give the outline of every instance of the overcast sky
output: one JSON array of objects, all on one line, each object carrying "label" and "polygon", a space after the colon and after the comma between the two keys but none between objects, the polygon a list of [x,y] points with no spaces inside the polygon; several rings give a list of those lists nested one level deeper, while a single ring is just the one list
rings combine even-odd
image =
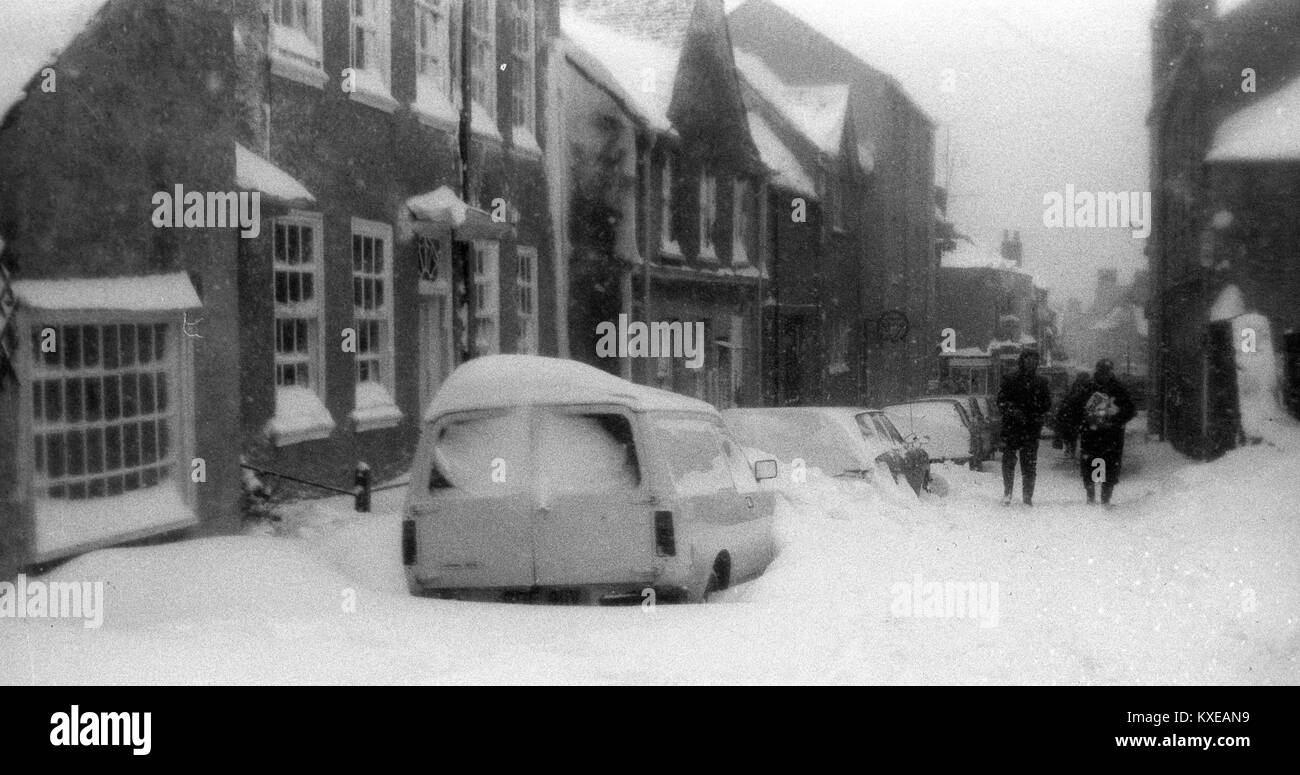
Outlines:
[{"label": "overcast sky", "polygon": [[[1043,196],[1073,183],[1078,191],[1149,191],[1148,141],[1145,120],[1150,101],[1150,23],[1156,0],[778,0],[782,4],[873,65],[894,75],[940,125],[936,141],[940,164],[950,131],[953,164],[949,213],[961,229],[986,246],[996,250],[1003,229],[1020,229],[1028,268],[1059,304],[1071,295],[1090,299],[1098,267],[1118,267],[1123,278],[1145,265],[1144,243],[1126,230],[1044,228]],[[956,70],[956,91],[943,91],[945,69]]]}]

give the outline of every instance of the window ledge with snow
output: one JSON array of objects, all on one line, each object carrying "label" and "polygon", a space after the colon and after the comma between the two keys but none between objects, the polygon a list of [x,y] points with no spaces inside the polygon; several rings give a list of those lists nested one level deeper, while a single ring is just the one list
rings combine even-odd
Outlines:
[{"label": "window ledge with snow", "polygon": [[698,259],[702,261],[713,262],[718,262],[718,257],[713,245],[701,247],[698,254]]},{"label": "window ledge with snow", "polygon": [[497,126],[495,117],[489,113],[481,104],[475,101],[472,105],[471,124],[471,131],[474,136],[502,143],[503,139]]},{"label": "window ledge with snow", "polygon": [[677,261],[684,261],[684,255],[678,242],[674,240],[672,241],[662,241],[659,248],[659,257]]},{"label": "window ledge with snow", "polygon": [[322,89],[330,78],[319,65],[313,64],[277,46],[271,54],[271,70],[274,75],[315,88]]},{"label": "window ledge with snow", "polygon": [[540,159],[543,154],[542,150],[535,136],[527,127],[517,125],[512,128],[512,148],[523,156]]},{"label": "window ledge with snow", "polygon": [[351,413],[350,417],[355,424],[356,431],[361,432],[394,427],[400,423],[404,416],[386,389],[380,384],[372,382],[363,382],[356,386],[355,408]]},{"label": "window ledge with snow", "polygon": [[382,76],[378,73],[368,70],[354,69],[355,78],[354,83],[354,90],[349,93],[350,99],[386,113],[394,113],[400,104],[392,96]]},{"label": "window ledge with snow", "polygon": [[411,109],[421,123],[434,128],[455,133],[459,127],[460,113],[444,93],[432,84],[421,82],[417,86],[417,98],[411,105]]},{"label": "window ledge with snow", "polygon": [[316,392],[301,386],[277,387],[276,394],[276,415],[267,424],[265,433],[277,447],[327,438],[334,431],[336,423]]},{"label": "window ledge with snow", "polygon": [[113,544],[128,542],[185,528],[198,524],[198,518],[186,503],[177,484],[169,480],[154,486],[110,497],[73,500],[37,498],[35,502],[34,562],[43,562]]}]

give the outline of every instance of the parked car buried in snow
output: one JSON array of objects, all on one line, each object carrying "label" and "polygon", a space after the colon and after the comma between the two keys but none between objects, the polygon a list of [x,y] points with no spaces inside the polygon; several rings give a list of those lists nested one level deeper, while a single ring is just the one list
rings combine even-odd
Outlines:
[{"label": "parked car buried in snow", "polygon": [[409,589],[416,595],[466,599],[618,603],[641,603],[653,590],[656,601],[703,600],[708,594],[760,574],[773,557],[771,526],[774,494],[759,487],[760,479],[776,477],[776,461],[764,460],[752,465],[726,432],[717,410],[701,401],[628,382],[576,361],[513,355],[481,357],[459,367],[440,388],[428,408],[404,510],[402,549]]},{"label": "parked car buried in snow", "polygon": [[923,461],[923,469],[918,469],[917,458],[897,449],[885,431],[878,431],[869,410],[853,408],[782,407],[775,408],[723,410],[722,416],[733,436],[747,448],[760,450],[773,455],[786,467],[802,465],[833,477],[851,477],[873,480],[879,464],[893,481],[909,485],[918,492],[927,483],[928,459]]},{"label": "parked car buried in snow", "polygon": [[914,401],[885,407],[884,411],[903,434],[916,439],[926,448],[931,462],[952,462],[978,468],[978,438],[966,412],[960,403],[943,399],[918,399]]}]

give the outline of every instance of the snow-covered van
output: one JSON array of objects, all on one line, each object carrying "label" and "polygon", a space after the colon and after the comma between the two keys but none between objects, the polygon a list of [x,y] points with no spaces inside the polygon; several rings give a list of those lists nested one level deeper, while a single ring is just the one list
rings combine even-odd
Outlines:
[{"label": "snow-covered van", "polygon": [[760,574],[772,558],[772,493],[758,487],[759,480],[776,476],[776,461],[761,461],[753,466],[725,430],[718,411],[702,401],[631,383],[575,361],[507,354],[478,358],[459,367],[438,390],[427,411],[403,515],[402,554],[412,594],[468,599],[562,602],[639,603],[646,599],[702,601],[709,593]]}]

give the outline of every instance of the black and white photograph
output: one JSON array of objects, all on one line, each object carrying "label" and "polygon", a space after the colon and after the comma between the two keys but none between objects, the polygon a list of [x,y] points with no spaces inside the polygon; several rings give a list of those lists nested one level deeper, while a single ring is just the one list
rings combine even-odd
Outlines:
[{"label": "black and white photograph", "polygon": [[[11,687],[304,686],[645,686],[1244,687],[1300,685],[1300,0],[0,0],[0,685]],[[1250,747],[1249,704],[1179,702],[1113,709],[1156,738],[1096,739],[1092,747],[1202,746],[1168,725],[1205,724],[1204,748]],[[100,744],[102,702],[40,717],[51,746]],[[149,756],[148,725],[120,741]]]}]

